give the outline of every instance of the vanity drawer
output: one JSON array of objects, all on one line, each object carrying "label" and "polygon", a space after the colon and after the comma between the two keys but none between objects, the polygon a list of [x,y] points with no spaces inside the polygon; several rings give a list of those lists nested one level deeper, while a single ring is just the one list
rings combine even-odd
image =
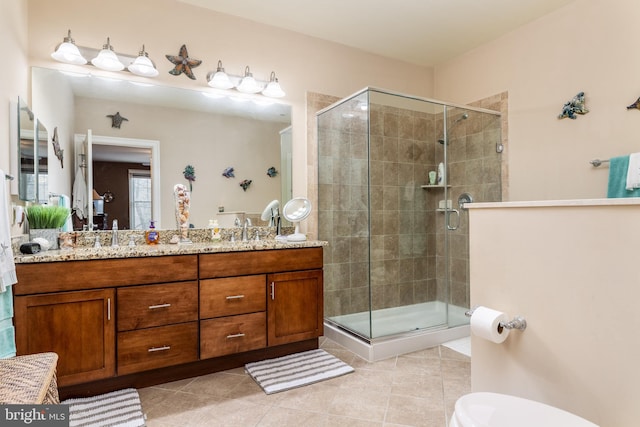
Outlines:
[{"label": "vanity drawer", "polygon": [[182,324],[166,326],[135,331],[122,332],[118,333],[117,368],[118,375],[122,375],[174,365],[195,361],[198,357],[198,322],[191,322]]},{"label": "vanity drawer", "polygon": [[202,359],[243,352],[258,349],[265,348],[267,343],[266,334],[266,312],[255,313],[204,320],[200,321],[200,357]]},{"label": "vanity drawer", "polygon": [[234,276],[304,270],[323,268],[323,247],[314,247],[312,248],[265,250],[208,254],[199,254],[199,278],[229,277]]},{"label": "vanity drawer", "polygon": [[198,316],[198,285],[196,281],[186,282],[121,288],[117,288],[117,325],[118,331],[124,331],[180,323],[197,320]]},{"label": "vanity drawer", "polygon": [[200,280],[200,319],[257,312],[266,310],[266,275],[254,275],[229,278]]},{"label": "vanity drawer", "polygon": [[78,261],[48,262],[25,264],[16,264],[16,270],[21,285],[15,288],[16,295],[103,288],[195,280],[198,276],[198,255],[178,255],[176,256],[153,256],[149,257],[109,259]]}]

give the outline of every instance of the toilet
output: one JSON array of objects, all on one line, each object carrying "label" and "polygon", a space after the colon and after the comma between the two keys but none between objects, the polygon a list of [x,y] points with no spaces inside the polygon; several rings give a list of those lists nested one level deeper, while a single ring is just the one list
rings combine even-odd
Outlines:
[{"label": "toilet", "polygon": [[487,392],[477,392],[465,395],[458,399],[455,405],[455,410],[450,422],[449,427],[553,427],[598,427],[597,425],[563,410],[541,403],[513,396]]}]

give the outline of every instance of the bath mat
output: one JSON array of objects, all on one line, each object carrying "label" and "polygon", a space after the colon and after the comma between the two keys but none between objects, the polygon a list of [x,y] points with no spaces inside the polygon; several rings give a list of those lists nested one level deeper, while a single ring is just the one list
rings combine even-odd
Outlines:
[{"label": "bath mat", "polygon": [[69,405],[69,427],[140,427],[145,426],[145,422],[140,401],[139,395],[136,389],[131,388],[112,392],[92,397],[84,398],[75,398],[62,401],[61,404],[65,404]]},{"label": "bath mat", "polygon": [[257,382],[266,394],[270,394],[308,385],[354,372],[354,368],[345,363],[321,349],[316,349],[282,357],[246,364],[245,369],[250,376]]}]

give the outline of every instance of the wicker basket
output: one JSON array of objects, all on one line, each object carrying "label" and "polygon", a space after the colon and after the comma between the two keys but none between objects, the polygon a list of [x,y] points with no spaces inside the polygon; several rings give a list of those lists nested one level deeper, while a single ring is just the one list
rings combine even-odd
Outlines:
[{"label": "wicker basket", "polygon": [[56,353],[48,352],[14,357],[6,359],[0,359],[0,404],[59,404],[59,399],[56,376],[56,370],[58,357]]}]

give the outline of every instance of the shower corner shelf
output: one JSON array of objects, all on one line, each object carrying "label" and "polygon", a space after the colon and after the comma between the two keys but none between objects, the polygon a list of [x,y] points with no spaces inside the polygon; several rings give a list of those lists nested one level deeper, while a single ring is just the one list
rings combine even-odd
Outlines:
[{"label": "shower corner shelf", "polygon": [[430,185],[426,184],[428,185],[421,185],[421,188],[426,189],[432,189],[430,188],[438,189],[442,189],[446,187],[447,188],[451,188],[451,185],[437,185],[439,184]]}]

